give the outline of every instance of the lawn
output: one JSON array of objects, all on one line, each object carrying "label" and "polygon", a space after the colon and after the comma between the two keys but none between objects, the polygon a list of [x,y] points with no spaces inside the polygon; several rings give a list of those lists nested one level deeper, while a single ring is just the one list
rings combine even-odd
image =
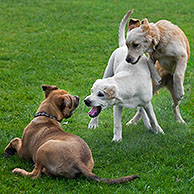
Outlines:
[{"label": "lawn", "polygon": [[[134,1],[112,0],[34,0],[0,0],[0,136],[0,193],[89,193],[165,193],[185,193],[189,194],[194,193],[194,61],[194,38],[193,34],[194,30],[193,20],[194,16],[194,4],[192,0],[159,0],[138,0]],[[141,121],[135,126],[125,126],[128,120],[134,116],[136,110],[125,109],[122,116],[123,134],[122,142],[112,142],[113,118],[111,107],[100,114],[99,128],[94,130],[88,129],[87,126],[90,119],[87,113],[90,109],[84,105],[83,100],[90,93],[90,89],[95,80],[102,77],[110,55],[118,46],[118,29],[121,19],[126,12],[134,7],[133,18],[142,19],[146,17],[153,22],[163,19],[170,20],[184,31],[189,40],[191,49],[191,55],[186,72],[184,85],[185,89],[185,96],[180,105],[181,113],[188,125],[184,125],[175,122],[171,108],[171,98],[166,89],[162,89],[152,100],[157,118],[166,135],[155,135],[147,131]],[[4,149],[11,139],[15,137],[21,137],[24,128],[32,119],[44,96],[41,88],[42,84],[56,85],[60,88],[80,97],[81,101],[79,106],[72,117],[68,121],[68,125],[62,126],[65,131],[76,134],[85,140],[91,149],[95,163],[93,172],[100,177],[113,178],[134,174],[138,174],[141,178],[131,182],[119,185],[107,185],[91,181],[83,177],[71,180],[59,177],[47,177],[43,175],[38,179],[33,180],[30,178],[12,174],[11,170],[18,166],[29,171],[33,170],[33,164],[29,161],[22,160],[16,155],[6,159],[3,154]]]}]

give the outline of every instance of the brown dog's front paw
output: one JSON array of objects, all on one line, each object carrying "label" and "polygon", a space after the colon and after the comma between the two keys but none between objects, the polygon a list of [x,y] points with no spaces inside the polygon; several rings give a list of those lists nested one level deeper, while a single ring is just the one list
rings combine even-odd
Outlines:
[{"label": "brown dog's front paw", "polygon": [[21,173],[21,169],[20,168],[16,168],[12,170],[12,173],[16,173],[14,174],[19,173],[17,174]]}]

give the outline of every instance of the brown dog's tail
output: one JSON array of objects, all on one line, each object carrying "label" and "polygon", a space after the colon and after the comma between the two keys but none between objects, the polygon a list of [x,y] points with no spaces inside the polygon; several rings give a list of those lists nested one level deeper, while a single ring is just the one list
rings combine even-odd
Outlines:
[{"label": "brown dog's tail", "polygon": [[89,170],[87,168],[85,165],[86,164],[81,163],[83,164],[80,164],[79,168],[83,175],[90,179],[90,180],[94,180],[95,181],[104,183],[109,184],[116,184],[125,183],[133,180],[138,178],[140,177],[136,175],[132,175],[119,178],[112,179],[108,179],[102,178],[99,177],[94,174]]},{"label": "brown dog's tail", "polygon": [[127,13],[122,19],[120,23],[119,30],[119,47],[121,47],[125,45],[125,30],[126,24],[128,20],[130,15],[133,11],[134,10],[129,10]]}]

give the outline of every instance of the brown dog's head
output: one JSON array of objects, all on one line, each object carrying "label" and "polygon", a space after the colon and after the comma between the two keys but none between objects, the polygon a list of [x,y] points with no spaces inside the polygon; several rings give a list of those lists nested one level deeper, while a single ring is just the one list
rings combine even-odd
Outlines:
[{"label": "brown dog's head", "polygon": [[42,88],[45,93],[45,99],[43,103],[40,106],[38,110],[38,112],[45,112],[48,114],[57,118],[57,120],[62,121],[63,118],[68,118],[72,115],[74,110],[76,109],[79,104],[79,97],[75,96],[71,96],[69,93],[64,90],[61,90],[59,89],[55,86],[46,85],[42,85]]}]

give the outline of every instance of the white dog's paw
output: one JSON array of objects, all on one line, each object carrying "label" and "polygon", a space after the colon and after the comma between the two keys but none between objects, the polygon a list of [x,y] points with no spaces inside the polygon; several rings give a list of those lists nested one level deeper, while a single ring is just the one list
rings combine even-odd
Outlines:
[{"label": "white dog's paw", "polygon": [[182,118],[178,118],[176,119],[178,123],[184,124],[187,125],[187,124]]},{"label": "white dog's paw", "polygon": [[91,120],[88,125],[88,128],[91,129],[96,129],[98,126],[98,120],[94,119],[91,119]]},{"label": "white dog's paw", "polygon": [[122,141],[122,136],[117,136],[115,134],[112,140],[112,141],[117,142]]},{"label": "white dog's paw", "polygon": [[161,127],[159,126],[158,126],[153,130],[152,131],[156,134],[160,134],[158,133],[165,134]]},{"label": "white dog's paw", "polygon": [[137,125],[137,121],[136,121],[133,119],[130,120],[130,121],[126,123],[126,126],[133,125]]}]

